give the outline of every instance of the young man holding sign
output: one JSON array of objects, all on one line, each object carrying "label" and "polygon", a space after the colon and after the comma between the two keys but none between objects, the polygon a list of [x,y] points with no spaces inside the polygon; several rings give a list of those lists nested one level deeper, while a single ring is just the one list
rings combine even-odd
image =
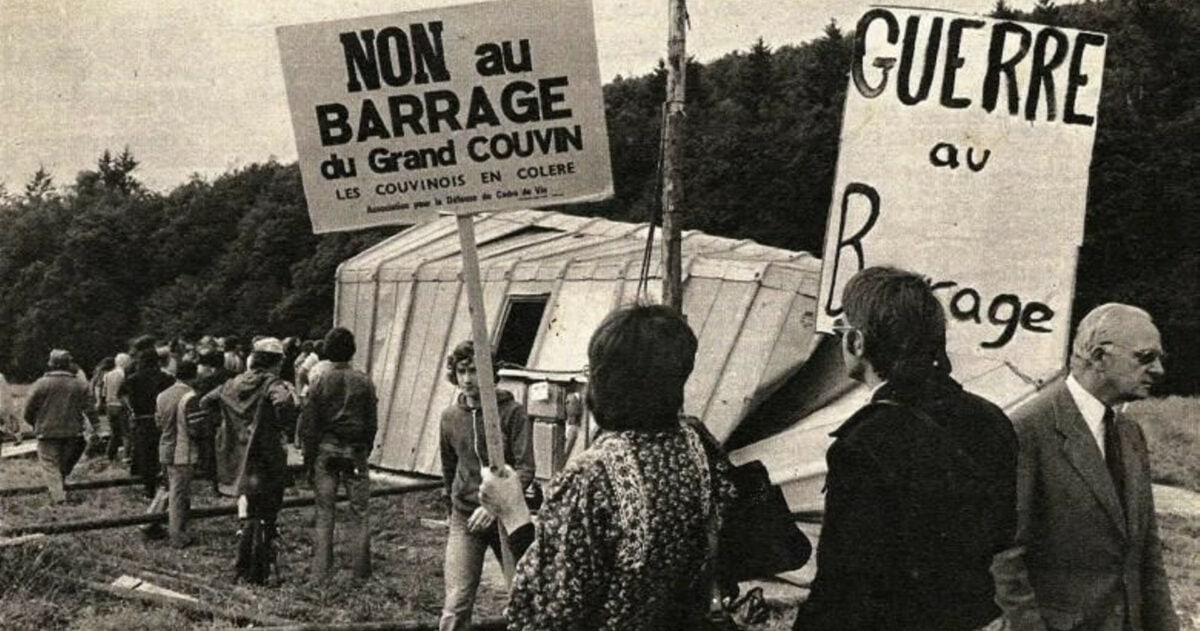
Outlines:
[{"label": "young man holding sign", "polygon": [[[444,564],[445,600],[439,627],[442,631],[469,630],[475,598],[487,549],[491,548],[499,561],[501,557],[499,534],[494,515],[480,505],[479,494],[482,467],[487,466],[487,450],[480,388],[475,365],[474,343],[468,339],[457,346],[446,359],[447,379],[460,390],[452,404],[442,412],[440,449],[445,497],[449,505],[449,529]],[[508,391],[496,390],[505,459],[519,474],[523,489],[533,480],[534,454],[530,424],[522,407]]]}]

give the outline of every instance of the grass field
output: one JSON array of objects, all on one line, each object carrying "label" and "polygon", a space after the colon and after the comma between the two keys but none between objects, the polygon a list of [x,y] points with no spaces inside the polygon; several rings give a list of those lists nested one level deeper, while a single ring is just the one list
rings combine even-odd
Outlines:
[{"label": "grass field", "polygon": [[1200,398],[1175,397],[1134,402],[1128,406],[1127,414],[1141,425],[1146,434],[1150,449],[1152,472],[1155,482],[1188,489],[1200,493]]},{"label": "grass field", "polygon": [[[362,585],[351,585],[348,567],[342,567],[336,581],[320,587],[307,583],[310,507],[283,512],[282,584],[273,588],[233,584],[233,565],[236,523],[232,517],[197,520],[191,525],[198,543],[179,552],[158,541],[144,541],[136,527],[50,537],[18,546],[0,547],[0,629],[7,631],[68,629],[126,631],[228,628],[228,623],[165,606],[126,601],[80,586],[74,579],[110,582],[121,574],[138,574],[165,587],[195,596],[207,603],[242,614],[301,622],[340,622],[400,620],[436,621],[442,598],[441,559],[445,531],[422,526],[422,518],[442,518],[435,492],[372,499],[374,578]],[[1143,426],[1150,442],[1155,481],[1200,491],[1200,399],[1174,397],[1131,404],[1128,414]],[[1200,516],[1165,514],[1159,516],[1165,556],[1176,605],[1186,631],[1200,631]],[[0,524],[11,525],[141,512],[147,503],[134,486],[74,493],[73,504],[48,508],[44,495],[0,498]],[[39,484],[33,459],[0,461],[0,488]],[[81,462],[72,480],[118,477],[126,474],[101,458]],[[499,615],[505,594],[496,582],[484,581],[477,610],[479,616]],[[194,485],[194,506],[228,503],[199,484]],[[777,611],[764,629],[790,629],[791,611]]]},{"label": "grass field", "polygon": [[[167,607],[125,601],[75,585],[64,576],[109,583],[122,574],[136,575],[232,611],[293,621],[316,622],[351,622],[377,620],[436,621],[442,599],[441,563],[445,531],[422,526],[421,518],[442,518],[436,491],[372,499],[374,577],[363,584],[352,586],[348,566],[342,567],[334,581],[317,587],[307,582],[312,508],[289,509],[282,513],[281,583],[276,588],[234,584],[233,565],[237,523],[232,516],[193,521],[190,527],[197,543],[180,552],[159,541],[146,541],[135,527],[55,536],[18,546],[0,547],[0,629],[7,631],[52,629],[179,630],[211,627],[211,620]],[[8,525],[67,520],[144,511],[147,503],[135,486],[74,493],[71,505],[48,508],[44,495],[0,498],[0,521]],[[26,485],[37,479],[33,460],[5,461],[0,472],[5,487]],[[501,613],[504,593],[485,584],[477,610],[480,616],[495,616]],[[74,479],[113,477],[118,474],[104,460],[84,462]],[[229,503],[196,483],[194,507]],[[336,561],[348,563],[347,555],[339,555]],[[300,493],[289,488],[290,497]]]}]

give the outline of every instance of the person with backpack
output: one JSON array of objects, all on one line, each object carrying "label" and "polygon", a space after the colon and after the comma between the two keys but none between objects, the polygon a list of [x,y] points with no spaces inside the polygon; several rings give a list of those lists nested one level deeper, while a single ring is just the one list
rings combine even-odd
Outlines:
[{"label": "person with backpack", "polygon": [[952,377],[946,350],[946,317],[926,278],[891,267],[871,267],[860,272],[848,281],[843,294],[843,318],[835,326],[848,376],[872,389],[870,401],[837,429],[827,455],[825,511],[817,553],[817,573],[808,599],[800,608],[794,623],[794,630],[881,631],[958,631],[999,628],[1001,611],[993,601],[996,589],[990,569],[994,556],[1007,548],[1015,531],[1017,439],[1011,422],[997,406],[964,390]]},{"label": "person with backpack", "polygon": [[220,411],[221,424],[217,431],[217,467],[218,489],[224,494],[237,497],[240,526],[236,572],[239,579],[258,584],[266,583],[276,571],[277,518],[282,505],[287,473],[285,442],[293,435],[298,412],[297,401],[292,385],[278,376],[284,353],[278,338],[268,337],[254,341],[251,358],[252,368],[235,376],[203,397],[201,408]]}]

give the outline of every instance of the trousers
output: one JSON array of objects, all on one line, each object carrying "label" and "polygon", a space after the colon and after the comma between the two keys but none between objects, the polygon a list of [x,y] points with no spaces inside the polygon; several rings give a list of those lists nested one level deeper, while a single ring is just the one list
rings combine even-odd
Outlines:
[{"label": "trousers", "polygon": [[168,512],[168,535],[172,547],[182,547],[189,543],[186,530],[191,501],[190,496],[190,486],[193,474],[193,465],[162,465],[167,472],[167,489],[159,489],[147,513]]},{"label": "trousers", "polygon": [[145,492],[147,496],[154,496],[160,474],[160,467],[158,457],[158,447],[160,435],[160,431],[156,425],[153,414],[133,417],[131,435],[133,447],[131,466],[131,473],[142,479]]},{"label": "trousers", "polygon": [[368,519],[370,491],[367,462],[369,447],[323,442],[318,447],[314,464],[313,477],[316,505],[313,551],[312,574],[314,578],[327,578],[333,571],[333,542],[336,494],[339,485],[344,486],[349,499],[349,506],[346,533],[350,542],[353,574],[357,578],[367,578],[370,574],[370,533]]},{"label": "trousers", "polygon": [[71,472],[83,454],[86,443],[82,436],[62,438],[39,438],[37,445],[38,457],[51,501],[57,503],[66,502],[65,479]]},{"label": "trousers", "polygon": [[487,549],[491,548],[497,560],[501,559],[499,535],[495,524],[484,532],[474,533],[467,531],[467,521],[470,516],[452,507],[449,518],[449,529],[444,562],[445,598],[438,631],[470,631],[473,609]]},{"label": "trousers", "polygon": [[109,460],[115,460],[119,448],[123,446],[126,457],[130,457],[131,451],[129,432],[129,421],[126,409],[120,405],[106,405],[106,414],[110,430],[110,438],[105,452]]}]

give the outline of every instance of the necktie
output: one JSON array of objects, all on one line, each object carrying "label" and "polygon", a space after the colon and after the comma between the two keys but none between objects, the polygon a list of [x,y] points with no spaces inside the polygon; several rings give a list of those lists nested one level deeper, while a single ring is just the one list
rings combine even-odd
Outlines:
[{"label": "necktie", "polygon": [[1104,444],[1106,465],[1123,509],[1125,504],[1124,481],[1124,470],[1121,451],[1120,439],[1117,428],[1115,414],[1111,408],[1106,408],[1103,418],[1104,432]]}]

